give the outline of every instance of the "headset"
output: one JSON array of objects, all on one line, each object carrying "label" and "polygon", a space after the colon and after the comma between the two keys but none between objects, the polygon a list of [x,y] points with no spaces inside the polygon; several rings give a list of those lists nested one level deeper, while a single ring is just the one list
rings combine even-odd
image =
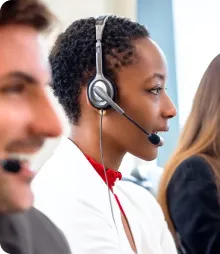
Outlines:
[{"label": "headset", "polygon": [[101,16],[96,19],[96,74],[94,78],[89,82],[87,89],[87,95],[88,99],[92,106],[101,111],[106,110],[112,108],[125,117],[147,135],[149,141],[154,145],[158,145],[163,141],[161,137],[154,133],[149,133],[143,128],[135,121],[125,113],[123,109],[119,107],[119,105],[115,102],[117,98],[116,94],[117,90],[116,85],[108,78],[103,74],[103,63],[102,44],[102,40],[104,28],[109,16]]},{"label": "headset", "polygon": [[88,100],[92,106],[99,110],[101,116],[100,119],[100,155],[102,164],[104,170],[106,183],[108,187],[108,194],[111,211],[112,217],[118,234],[119,234],[115,220],[110,191],[104,160],[104,157],[102,144],[103,140],[102,129],[102,120],[104,115],[104,111],[110,109],[108,108],[113,108],[117,112],[125,117],[147,135],[149,141],[154,145],[158,145],[162,142],[162,138],[154,133],[150,134],[135,121],[131,117],[127,115],[121,107],[115,102],[117,98],[117,89],[115,84],[108,78],[103,74],[103,63],[102,44],[102,40],[104,28],[109,16],[101,16],[96,19],[96,52],[96,74],[94,78],[92,78],[87,87],[87,96]]}]

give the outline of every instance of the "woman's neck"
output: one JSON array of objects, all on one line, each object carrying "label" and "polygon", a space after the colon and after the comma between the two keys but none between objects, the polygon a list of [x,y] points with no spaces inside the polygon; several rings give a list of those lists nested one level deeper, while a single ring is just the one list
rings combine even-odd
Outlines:
[{"label": "woman's neck", "polygon": [[[69,138],[71,139],[84,154],[89,156],[96,161],[102,164],[100,149],[100,139],[98,131],[97,134],[93,131],[90,129],[86,128],[85,130],[76,126],[74,126],[72,130],[72,132]],[[110,140],[108,140],[104,135],[102,145],[104,163],[106,168],[110,168],[117,171],[119,168],[123,158],[126,152],[122,152],[122,149],[117,148],[116,144]]]}]

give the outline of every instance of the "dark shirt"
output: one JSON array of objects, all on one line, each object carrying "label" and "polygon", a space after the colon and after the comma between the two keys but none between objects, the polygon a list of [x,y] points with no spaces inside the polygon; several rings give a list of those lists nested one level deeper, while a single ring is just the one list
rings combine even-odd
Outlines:
[{"label": "dark shirt", "polygon": [[220,208],[217,188],[215,181],[214,174],[209,163],[204,159],[198,156],[193,156],[182,162],[177,168],[169,184],[167,194],[169,212],[177,233],[179,236],[182,248],[180,248],[180,253],[195,254],[220,254]]},{"label": "dark shirt", "polygon": [[0,240],[1,248],[6,252],[13,254],[71,254],[70,250],[66,240],[62,233],[48,218],[36,209],[34,207],[28,211],[22,213],[6,214],[0,214]]}]

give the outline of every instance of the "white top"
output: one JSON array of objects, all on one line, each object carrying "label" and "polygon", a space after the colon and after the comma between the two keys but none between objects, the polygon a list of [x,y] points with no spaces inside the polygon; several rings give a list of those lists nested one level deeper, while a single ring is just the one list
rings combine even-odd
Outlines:
[{"label": "white top", "polygon": [[[68,138],[63,138],[53,155],[46,163],[35,178],[33,184],[33,189],[35,196],[35,207],[44,213],[62,230],[66,237],[74,254],[134,254],[127,239],[122,223],[120,210],[114,197],[111,192],[111,197],[116,225],[112,217],[108,195],[108,191],[107,186],[80,150]],[[168,229],[162,212],[158,204],[151,194],[143,188],[129,182],[118,181],[114,189],[119,199],[127,217],[134,239],[137,248],[138,254],[175,254],[177,253],[173,239]]]}]

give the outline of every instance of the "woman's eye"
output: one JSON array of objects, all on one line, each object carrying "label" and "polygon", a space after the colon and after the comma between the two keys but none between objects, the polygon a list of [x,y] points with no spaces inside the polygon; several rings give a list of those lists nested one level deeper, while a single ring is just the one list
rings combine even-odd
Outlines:
[{"label": "woman's eye", "polygon": [[148,92],[155,94],[155,95],[159,95],[161,90],[163,90],[163,88],[159,87],[157,87],[152,89]]}]

